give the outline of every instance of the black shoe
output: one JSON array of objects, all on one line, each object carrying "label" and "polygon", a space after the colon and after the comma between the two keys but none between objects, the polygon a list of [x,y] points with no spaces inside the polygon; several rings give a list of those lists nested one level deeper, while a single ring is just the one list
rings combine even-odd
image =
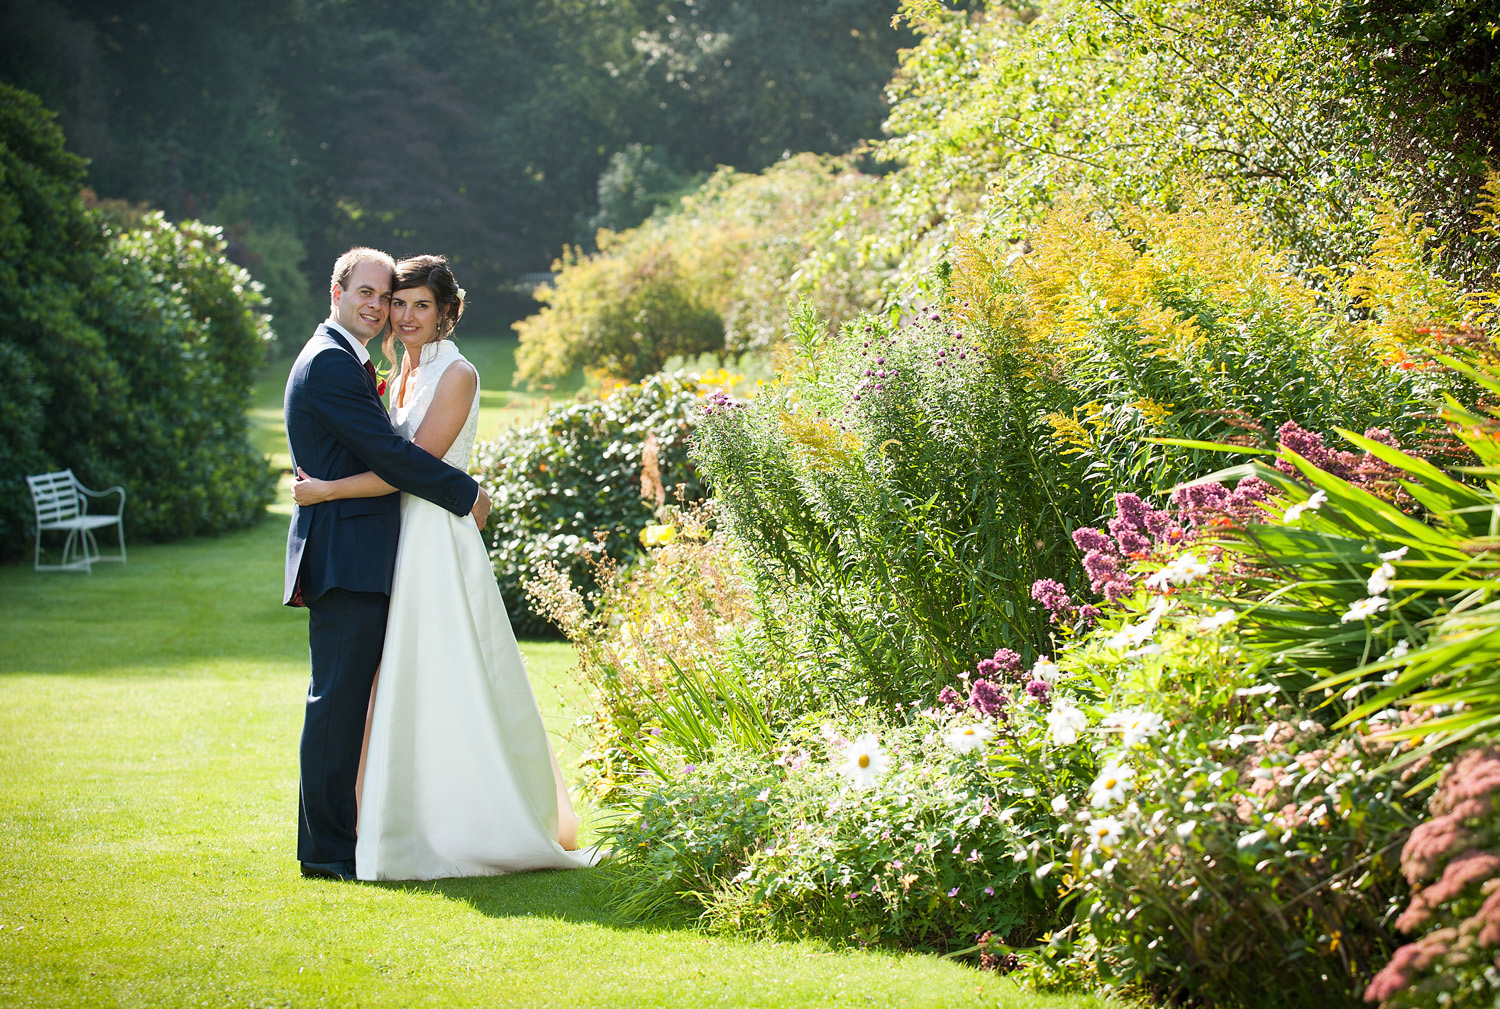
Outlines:
[{"label": "black shoe", "polygon": [[357,880],[355,864],[352,860],[340,862],[319,863],[300,862],[301,876],[309,878],[326,878],[347,881]]}]

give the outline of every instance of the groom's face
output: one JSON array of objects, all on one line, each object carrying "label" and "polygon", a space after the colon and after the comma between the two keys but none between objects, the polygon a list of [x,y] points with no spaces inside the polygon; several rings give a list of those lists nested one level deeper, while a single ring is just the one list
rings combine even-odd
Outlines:
[{"label": "groom's face", "polygon": [[388,317],[393,276],[389,269],[377,261],[364,261],[357,264],[342,287],[334,285],[332,293],[336,319],[350,334],[365,342],[377,335],[384,326]]}]

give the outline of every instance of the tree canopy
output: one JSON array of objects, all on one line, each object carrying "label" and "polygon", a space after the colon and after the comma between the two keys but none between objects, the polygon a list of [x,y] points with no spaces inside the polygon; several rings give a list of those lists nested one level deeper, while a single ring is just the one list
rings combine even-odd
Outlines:
[{"label": "tree canopy", "polygon": [[[440,251],[453,258],[479,316],[514,318],[516,275],[545,269],[566,243],[590,244],[602,176],[634,144],[650,149],[652,161],[682,180],[720,166],[757,170],[794,151],[841,152],[878,132],[884,109],[882,90],[909,35],[890,27],[890,0],[617,0],[425,0],[269,0],[255,5],[177,0],[44,0],[0,14],[9,45],[0,57],[0,80],[35,92],[56,111],[73,150],[91,160],[87,182],[101,197],[148,203],[173,218],[198,217],[227,227],[231,255],[267,284],[279,328],[300,329],[323,311],[322,270],[349,244],[369,242],[399,254]],[[676,190],[669,185],[615,213],[602,223],[631,227]]]}]

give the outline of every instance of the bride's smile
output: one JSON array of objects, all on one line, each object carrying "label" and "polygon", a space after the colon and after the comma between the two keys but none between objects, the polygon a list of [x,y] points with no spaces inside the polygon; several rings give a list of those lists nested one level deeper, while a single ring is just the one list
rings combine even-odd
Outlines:
[{"label": "bride's smile", "polygon": [[436,338],[439,310],[432,291],[425,287],[409,288],[394,292],[391,299],[390,318],[395,335],[409,351],[413,351]]}]

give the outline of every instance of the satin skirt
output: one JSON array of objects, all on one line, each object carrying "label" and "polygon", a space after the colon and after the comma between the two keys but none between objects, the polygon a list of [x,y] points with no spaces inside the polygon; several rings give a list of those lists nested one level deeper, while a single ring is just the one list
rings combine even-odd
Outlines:
[{"label": "satin skirt", "polygon": [[461,518],[425,500],[402,493],[401,529],[385,642],[373,707],[356,852],[357,876],[364,880],[417,880],[591,865],[595,853],[564,850],[576,835],[576,819],[479,532],[470,517]]}]

